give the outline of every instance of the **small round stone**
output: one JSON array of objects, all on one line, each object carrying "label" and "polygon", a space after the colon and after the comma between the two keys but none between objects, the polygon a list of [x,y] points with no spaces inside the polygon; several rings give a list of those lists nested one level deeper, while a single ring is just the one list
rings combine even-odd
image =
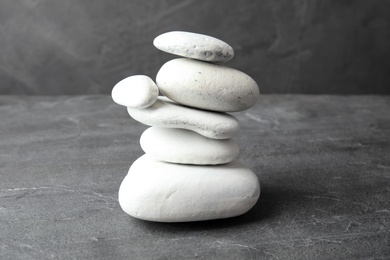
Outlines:
[{"label": "small round stone", "polygon": [[178,31],[173,31],[162,34],[155,38],[153,43],[155,47],[165,52],[173,54],[184,57],[215,63],[220,63],[225,62],[231,59],[234,55],[234,51],[232,47],[226,43],[216,38],[209,36],[201,34],[188,32]]},{"label": "small round stone", "polygon": [[224,112],[235,112],[248,109],[256,103],[259,97],[259,88],[255,81],[248,75],[240,71],[224,66],[183,58],[177,58],[169,61],[162,66],[157,75],[156,82],[161,92],[170,99],[178,103],[189,106],[208,110]]},{"label": "small round stone", "polygon": [[136,109],[128,107],[127,109],[130,116],[137,121],[150,126],[173,128],[178,128],[190,130],[209,138],[216,139],[229,139],[235,136],[240,131],[240,125],[237,119],[232,115],[225,113],[206,111],[180,105],[164,97],[158,97],[157,101],[150,107],[143,109]]},{"label": "small round stone", "polygon": [[140,142],[142,148],[146,154],[154,158],[154,159],[173,163],[205,165],[214,165],[227,163],[234,160],[239,154],[240,150],[238,145],[234,139],[230,139],[220,140],[207,138],[195,132],[189,130],[168,128],[150,127],[141,135]]},{"label": "small round stone", "polygon": [[112,98],[117,104],[132,108],[141,109],[146,108],[154,104],[159,94],[159,91],[157,86],[152,79],[147,76],[141,75],[134,75],[126,78],[117,83],[114,87],[112,91]]},{"label": "small round stone", "polygon": [[119,190],[119,204],[126,213],[136,218],[152,221],[163,222],[177,222],[198,221],[234,217],[245,213],[255,205],[260,195],[260,186],[257,176],[249,169],[240,163],[236,162],[214,166],[206,166],[175,164],[154,160],[149,155],[144,155],[133,163]]}]

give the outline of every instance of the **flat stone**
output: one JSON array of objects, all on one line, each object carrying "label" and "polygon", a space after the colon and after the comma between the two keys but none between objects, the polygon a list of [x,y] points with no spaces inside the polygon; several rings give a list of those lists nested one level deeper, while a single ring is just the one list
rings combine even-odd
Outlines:
[{"label": "flat stone", "polygon": [[202,109],[225,112],[234,112],[248,109],[256,103],[259,97],[259,88],[255,81],[248,75],[240,71],[224,66],[183,58],[179,58],[167,62],[162,66],[157,75],[156,82],[161,92],[166,96],[174,101],[185,105]]},{"label": "flat stone", "polygon": [[234,137],[239,132],[240,128],[238,120],[231,115],[224,113],[206,111],[179,105],[164,97],[159,97],[157,101],[151,106],[142,110],[130,108],[127,108],[129,115],[134,119],[144,124],[151,126],[173,128],[178,128],[190,130],[209,138],[216,139],[228,139]]},{"label": "flat stone", "polygon": [[183,165],[157,161],[147,155],[143,155],[133,163],[119,190],[119,204],[126,213],[136,218],[152,221],[165,222],[181,222],[217,219],[237,216],[245,213],[255,205],[260,195],[260,186],[257,176],[249,169],[238,162],[233,162],[226,164],[215,166]]},{"label": "flat stone", "polygon": [[152,79],[146,76],[142,75],[135,75],[126,78],[117,83],[114,87],[112,91],[112,98],[117,104],[125,106],[134,108],[141,109],[151,106],[156,101],[159,94],[159,91],[157,86]]},{"label": "flat stone", "polygon": [[142,148],[146,154],[158,160],[174,163],[203,165],[207,164],[211,165],[227,163],[234,160],[239,154],[240,150],[238,145],[234,139],[230,139],[220,140],[207,138],[195,132],[189,130],[168,128],[150,127],[141,135],[140,142]]},{"label": "flat stone", "polygon": [[225,62],[231,59],[234,55],[234,51],[232,47],[228,44],[216,38],[209,36],[201,34],[188,32],[178,31],[173,31],[162,34],[155,38],[153,43],[155,47],[165,52],[173,54],[184,57],[210,62],[216,63],[220,63]]}]

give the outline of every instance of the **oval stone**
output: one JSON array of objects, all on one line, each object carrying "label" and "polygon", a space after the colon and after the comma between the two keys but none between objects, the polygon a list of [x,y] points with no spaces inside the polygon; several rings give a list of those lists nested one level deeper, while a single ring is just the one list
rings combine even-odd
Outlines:
[{"label": "oval stone", "polygon": [[190,130],[168,128],[150,127],[141,135],[140,142],[142,148],[145,153],[155,159],[168,162],[185,164],[208,165],[223,164],[234,160],[239,154],[240,150],[238,145],[234,139],[230,139],[220,140],[207,138]]},{"label": "oval stone", "polygon": [[154,160],[147,155],[143,155],[133,163],[119,190],[119,204],[126,213],[136,218],[145,220],[163,222],[181,222],[217,219],[237,216],[245,213],[254,206],[260,196],[260,186],[257,176],[249,169],[238,162],[233,162],[216,166],[208,166],[173,164]]},{"label": "oval stone", "polygon": [[216,63],[220,63],[225,62],[231,59],[234,55],[234,51],[232,47],[228,44],[216,38],[209,36],[201,34],[188,32],[178,31],[172,31],[160,35],[154,39],[153,43],[155,47],[165,52],[173,54],[184,57],[210,62]]},{"label": "oval stone", "polygon": [[144,124],[151,126],[173,128],[178,128],[190,130],[209,138],[216,139],[228,139],[234,137],[239,132],[240,128],[238,120],[231,115],[225,113],[221,113],[201,110],[183,106],[175,103],[164,97],[159,97],[157,101],[151,106],[141,110],[128,107],[127,109],[130,116],[134,119]]},{"label": "oval stone", "polygon": [[114,87],[112,91],[112,98],[117,104],[125,106],[134,108],[141,109],[151,106],[156,101],[159,94],[159,91],[157,86],[152,79],[146,76],[142,75],[135,75],[126,78],[117,83]]},{"label": "oval stone", "polygon": [[240,71],[224,66],[183,58],[179,58],[166,62],[160,69],[157,75],[156,80],[157,85],[163,94],[174,101],[185,105],[202,109],[225,112],[234,112],[248,109],[256,103],[259,97],[259,88],[255,81],[248,75]]}]

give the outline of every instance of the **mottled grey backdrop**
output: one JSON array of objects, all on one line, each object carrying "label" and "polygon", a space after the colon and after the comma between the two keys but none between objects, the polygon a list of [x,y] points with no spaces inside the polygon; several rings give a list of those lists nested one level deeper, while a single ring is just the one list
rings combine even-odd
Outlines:
[{"label": "mottled grey backdrop", "polygon": [[110,93],[113,85],[124,77],[136,74],[146,74],[153,78],[162,64],[173,56],[157,51],[152,44],[154,37],[166,31],[183,30],[208,34],[226,41],[235,49],[236,55],[228,65],[243,71],[252,76],[258,83],[262,93],[287,93],[390,94],[390,0],[384,0],[216,0],[212,1],[180,0],[114,0],[0,0],[0,94],[33,94],[41,95]]}]

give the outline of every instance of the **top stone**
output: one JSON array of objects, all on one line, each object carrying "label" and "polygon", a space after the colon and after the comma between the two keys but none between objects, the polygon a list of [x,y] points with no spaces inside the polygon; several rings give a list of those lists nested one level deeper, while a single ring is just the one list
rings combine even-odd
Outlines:
[{"label": "top stone", "polygon": [[234,51],[231,46],[224,42],[216,38],[206,35],[188,32],[178,31],[172,31],[160,35],[155,38],[153,43],[155,47],[165,52],[188,58],[190,58],[208,62],[217,63],[222,63],[227,61],[234,57]]}]

